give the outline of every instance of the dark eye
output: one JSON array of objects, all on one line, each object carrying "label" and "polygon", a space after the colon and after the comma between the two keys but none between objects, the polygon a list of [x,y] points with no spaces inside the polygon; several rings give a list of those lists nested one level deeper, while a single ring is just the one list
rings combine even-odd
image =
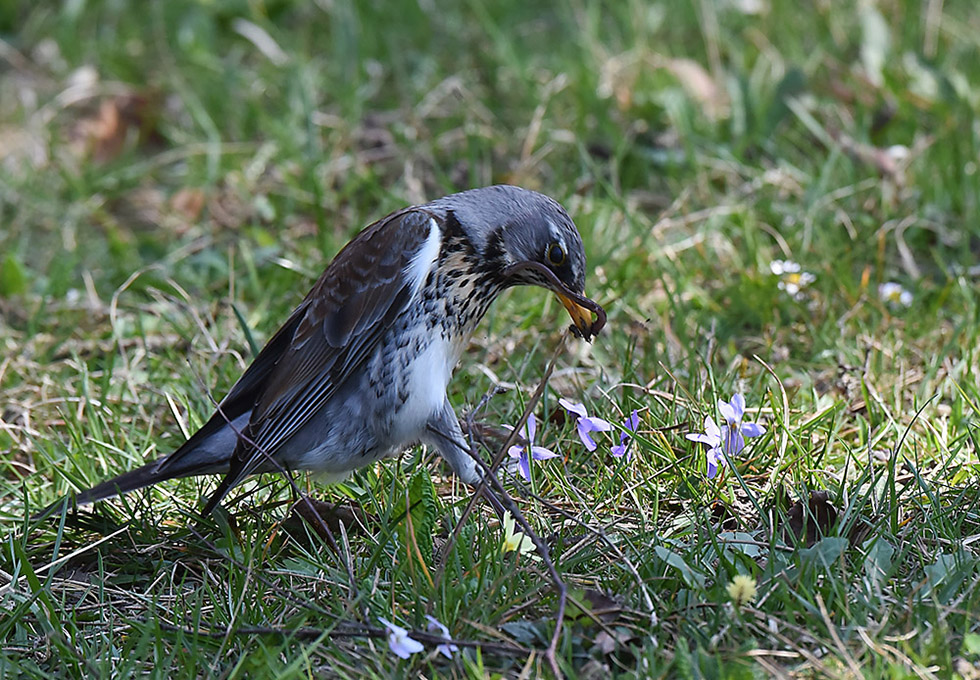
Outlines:
[{"label": "dark eye", "polygon": [[560,266],[564,264],[566,258],[566,254],[562,247],[557,243],[552,243],[547,250],[547,258],[550,264],[556,266]]}]

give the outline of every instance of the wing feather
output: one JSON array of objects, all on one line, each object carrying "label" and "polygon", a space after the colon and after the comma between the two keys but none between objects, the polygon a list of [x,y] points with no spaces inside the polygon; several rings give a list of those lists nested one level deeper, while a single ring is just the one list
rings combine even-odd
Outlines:
[{"label": "wing feather", "polygon": [[268,374],[254,405],[245,438],[239,441],[228,473],[205,507],[208,513],[231,488],[260,466],[267,455],[272,455],[315,414],[330,397],[373,352],[384,333],[411,303],[419,285],[407,275],[416,255],[429,245],[439,222],[435,214],[415,208],[398,212],[368,227],[340,252],[290,318],[292,336]]}]

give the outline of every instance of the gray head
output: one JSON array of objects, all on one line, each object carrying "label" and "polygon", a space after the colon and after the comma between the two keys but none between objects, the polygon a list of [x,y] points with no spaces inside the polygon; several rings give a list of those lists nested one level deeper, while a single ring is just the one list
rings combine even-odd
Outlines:
[{"label": "gray head", "polygon": [[501,288],[517,285],[538,285],[554,291],[570,314],[579,332],[588,337],[599,329],[593,327],[591,312],[601,313],[600,308],[584,296],[586,259],[581,238],[573,222],[561,205],[552,198],[536,192],[509,185],[497,185],[458,193],[437,200],[425,207],[444,213],[450,219],[454,217],[477,252],[482,266],[496,279]]}]

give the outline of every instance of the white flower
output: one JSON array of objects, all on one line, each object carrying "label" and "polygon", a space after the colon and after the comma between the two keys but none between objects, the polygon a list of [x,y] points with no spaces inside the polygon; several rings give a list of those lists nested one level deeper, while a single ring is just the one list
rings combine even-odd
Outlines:
[{"label": "white flower", "polygon": [[424,645],[410,637],[409,633],[406,629],[396,625],[386,619],[379,617],[379,621],[385,626],[388,631],[388,641],[390,650],[402,659],[407,659],[413,654],[420,652],[424,650]]},{"label": "white flower", "polygon": [[774,260],[770,262],[770,269],[773,274],[780,277],[788,273],[799,273],[801,270],[801,265],[793,261],[785,260]]},{"label": "white flower", "polygon": [[879,285],[878,290],[878,294],[880,299],[894,308],[900,306],[905,307],[909,307],[913,300],[912,293],[899,284],[894,282],[887,282]]},{"label": "white flower", "polygon": [[809,272],[803,271],[799,263],[788,260],[774,260],[770,262],[770,271],[780,279],[777,285],[779,289],[783,290],[796,300],[803,299],[802,290],[816,280],[816,276]]}]

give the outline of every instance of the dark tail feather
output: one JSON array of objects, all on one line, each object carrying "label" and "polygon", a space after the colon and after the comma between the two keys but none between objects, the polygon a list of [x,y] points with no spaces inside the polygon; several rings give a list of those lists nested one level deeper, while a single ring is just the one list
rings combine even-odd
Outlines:
[{"label": "dark tail feather", "polygon": [[69,507],[90,504],[100,500],[124,494],[164,481],[176,478],[210,473],[216,471],[213,464],[205,466],[199,465],[167,467],[163,472],[159,472],[160,462],[165,459],[158,459],[93,487],[57,501],[35,515],[33,519],[42,519],[61,509],[65,504]]}]

